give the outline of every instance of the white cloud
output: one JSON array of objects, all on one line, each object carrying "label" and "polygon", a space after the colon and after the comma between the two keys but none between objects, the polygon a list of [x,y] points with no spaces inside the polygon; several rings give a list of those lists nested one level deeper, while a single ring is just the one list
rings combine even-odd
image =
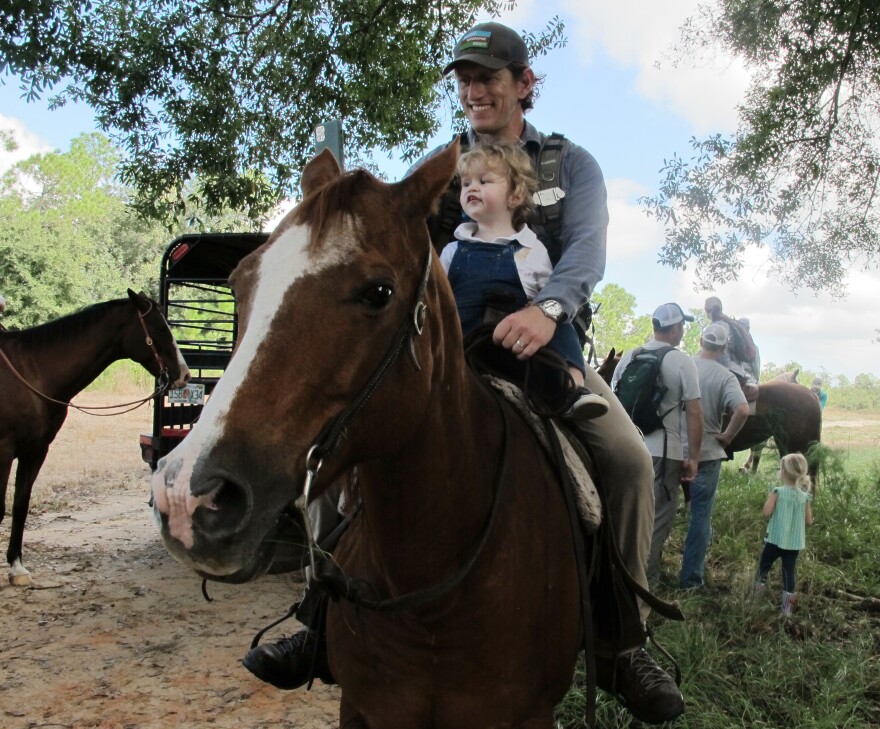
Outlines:
[{"label": "white cloud", "polygon": [[18,147],[14,151],[8,152],[0,146],[0,173],[4,172],[16,163],[35,154],[48,152],[53,149],[46,141],[29,131],[21,121],[13,117],[8,117],[0,114],[0,130],[10,130]]},{"label": "white cloud", "polygon": [[662,60],[679,41],[681,24],[697,10],[697,0],[633,0],[611,3],[594,0],[560,0],[567,17],[567,36],[587,63],[601,50],[622,66],[636,68],[636,91],[645,98],[685,118],[697,135],[719,130],[732,130],[736,124],[736,105],[742,99],[750,76],[740,63],[721,57],[696,63],[692,67],[683,62],[675,69],[671,62]]},{"label": "white cloud", "polygon": [[[738,281],[713,288],[711,292],[720,297],[728,314],[750,317],[753,334],[762,354],[762,361],[782,365],[793,360],[814,371],[824,368],[833,375],[846,374],[851,380],[856,374],[869,372],[880,375],[880,344],[873,341],[878,336],[875,329],[880,328],[880,298],[876,294],[880,281],[880,272],[856,272],[850,275],[847,298],[837,301],[827,294],[817,295],[810,291],[792,292],[767,275],[766,268],[761,265],[764,254],[756,252],[748,254],[746,268]],[[687,276],[688,286],[693,286],[695,277],[690,272]],[[697,298],[700,303],[710,294],[704,291]]]},{"label": "white cloud", "polygon": [[633,260],[649,252],[657,251],[663,243],[663,227],[655,220],[647,217],[643,209],[636,201],[638,197],[649,192],[642,184],[629,180],[611,180],[607,182],[610,223],[609,224],[607,254],[609,263],[621,263]]}]

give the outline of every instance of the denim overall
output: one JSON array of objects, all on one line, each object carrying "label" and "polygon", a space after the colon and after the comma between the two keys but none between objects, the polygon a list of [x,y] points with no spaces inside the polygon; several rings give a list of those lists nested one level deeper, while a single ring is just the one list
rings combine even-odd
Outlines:
[{"label": "denim overall", "polygon": [[[483,322],[487,293],[504,294],[510,296],[514,302],[514,311],[523,308],[528,302],[516,266],[514,255],[520,245],[516,243],[501,244],[472,241],[458,241],[458,247],[449,268],[448,277],[454,293],[463,333],[467,334]],[[557,325],[553,338],[546,346],[561,356],[570,364],[585,372],[583,352],[576,331],[570,322],[564,322]]]}]

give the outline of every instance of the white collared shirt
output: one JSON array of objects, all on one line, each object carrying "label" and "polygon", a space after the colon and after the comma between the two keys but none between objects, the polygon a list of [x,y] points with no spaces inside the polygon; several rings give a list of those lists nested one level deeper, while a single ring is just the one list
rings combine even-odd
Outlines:
[{"label": "white collared shirt", "polygon": [[459,241],[472,241],[502,245],[512,243],[516,244],[514,259],[521,283],[528,300],[533,300],[547,282],[553,269],[547,249],[527,225],[512,236],[498,238],[492,241],[485,241],[475,235],[477,224],[471,221],[460,224],[453,234],[457,240],[446,245],[440,255],[440,262],[447,274],[454,256],[458,249]]}]

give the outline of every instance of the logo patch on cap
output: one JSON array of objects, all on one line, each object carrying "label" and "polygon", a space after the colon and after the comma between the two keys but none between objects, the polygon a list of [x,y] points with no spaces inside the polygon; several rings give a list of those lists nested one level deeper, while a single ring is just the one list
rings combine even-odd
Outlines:
[{"label": "logo patch on cap", "polygon": [[488,48],[491,37],[491,31],[473,31],[462,38],[458,45],[458,52],[471,49],[475,49],[484,50]]}]

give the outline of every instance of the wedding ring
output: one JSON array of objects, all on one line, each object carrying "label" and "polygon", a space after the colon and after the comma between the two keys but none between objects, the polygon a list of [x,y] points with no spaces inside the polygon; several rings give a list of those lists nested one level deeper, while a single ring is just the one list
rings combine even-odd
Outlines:
[{"label": "wedding ring", "polygon": [[526,346],[527,345],[520,340],[517,340],[515,344],[519,347],[521,348],[525,348]]}]

